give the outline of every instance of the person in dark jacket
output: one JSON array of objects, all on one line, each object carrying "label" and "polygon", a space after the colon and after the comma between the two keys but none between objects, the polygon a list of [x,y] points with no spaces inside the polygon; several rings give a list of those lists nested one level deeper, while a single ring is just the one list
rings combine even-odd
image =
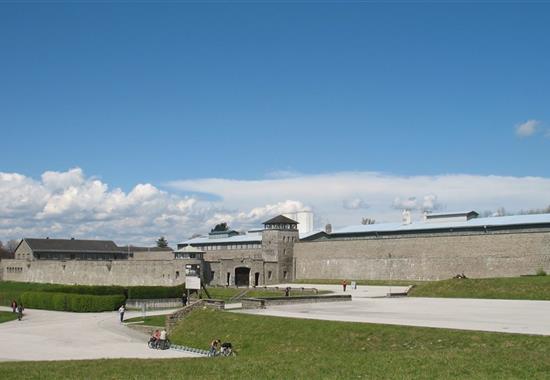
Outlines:
[{"label": "person in dark jacket", "polygon": [[22,303],[21,303],[17,306],[18,320],[21,321],[23,316],[23,312],[24,308]]}]

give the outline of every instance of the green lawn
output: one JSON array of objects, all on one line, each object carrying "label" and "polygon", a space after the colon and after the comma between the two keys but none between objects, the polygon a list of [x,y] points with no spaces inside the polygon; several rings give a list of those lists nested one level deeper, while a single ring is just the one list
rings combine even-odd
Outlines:
[{"label": "green lawn", "polygon": [[178,326],[170,338],[173,342],[206,349],[213,338],[232,342],[239,355],[233,358],[170,359],[162,360],[114,360],[43,362],[18,362],[0,363],[0,378],[66,379],[88,378],[121,379],[148,379],[162,377],[168,379],[198,378],[203,379],[382,379],[444,379],[448,378],[475,379],[547,379],[550,372],[550,337],[489,333],[369,324],[292,319],[238,314],[205,309],[194,312]]},{"label": "green lawn", "polygon": [[[471,298],[490,299],[513,299],[536,300],[550,300],[550,276],[526,276],[524,277],[496,278],[480,279],[452,279],[437,281],[377,280],[356,280],[358,285],[390,285],[399,286],[414,285],[408,296],[417,297]],[[300,280],[299,283],[318,284],[340,284],[342,280],[321,280],[311,279],[309,280]],[[348,279],[348,284],[352,281]]]},{"label": "green lawn", "polygon": [[154,316],[146,316],[145,318],[141,317],[137,317],[128,319],[125,319],[124,322],[140,322],[144,324],[142,325],[161,327],[165,327],[166,315],[156,315]]},{"label": "green lawn", "polygon": [[2,311],[0,311],[0,323],[11,321],[17,319],[17,314],[12,312]]},{"label": "green lawn", "polygon": [[526,277],[504,278],[476,279],[453,279],[423,283],[414,287],[409,294],[410,296],[423,297],[471,298],[496,299],[512,299],[535,300],[550,300],[550,276],[528,276]]},{"label": "green lawn", "polygon": [[[427,283],[427,281],[403,280],[362,280],[346,279],[349,287],[352,281],[355,281],[359,285],[386,286],[392,285],[393,286],[404,286]],[[292,283],[299,284],[311,284],[334,285],[340,285],[343,279],[305,279],[301,280],[296,280]]]}]

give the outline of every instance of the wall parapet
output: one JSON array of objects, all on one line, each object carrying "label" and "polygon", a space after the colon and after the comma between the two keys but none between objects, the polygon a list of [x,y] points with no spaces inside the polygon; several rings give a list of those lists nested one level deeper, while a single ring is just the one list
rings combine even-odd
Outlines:
[{"label": "wall parapet", "polygon": [[323,295],[319,296],[308,296],[286,297],[255,298],[246,298],[242,299],[242,309],[264,309],[269,306],[296,304],[316,303],[325,302],[334,302],[351,301],[352,299],[351,295]]}]

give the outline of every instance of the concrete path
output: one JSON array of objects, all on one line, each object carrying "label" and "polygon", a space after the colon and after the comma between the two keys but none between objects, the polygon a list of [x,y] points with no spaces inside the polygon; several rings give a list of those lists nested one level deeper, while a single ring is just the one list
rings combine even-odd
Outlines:
[{"label": "concrete path", "polygon": [[280,285],[268,286],[269,287],[276,287],[283,288],[287,287],[296,288],[315,288],[319,290],[326,290],[330,291],[334,294],[351,294],[353,299],[360,298],[371,298],[386,297],[388,293],[405,293],[409,287],[407,286],[381,286],[359,285],[353,290],[349,284],[348,285],[345,293],[341,285],[306,284],[278,284]]},{"label": "concrete path", "polygon": [[[148,337],[119,323],[117,312],[92,313],[74,313],[27,309],[22,321],[13,321],[0,324],[0,361],[27,360],[66,360],[112,358],[163,358],[196,357],[201,355],[170,350],[154,350],[147,347]],[[141,316],[141,312],[126,312],[125,318]],[[174,310],[163,310],[156,312],[147,312],[147,315],[166,314]],[[6,307],[0,307],[4,311],[12,310]]]},{"label": "concrete path", "polygon": [[[356,292],[345,292],[352,295],[353,300],[349,302],[340,302],[275,306],[260,310],[243,310],[238,312],[252,314],[277,316],[297,318],[376,323],[458,329],[515,333],[545,335],[550,335],[550,301],[485,300],[477,299],[455,299],[433,298],[400,297],[394,298],[371,298],[375,293],[382,294],[384,290],[371,289],[367,286],[363,291],[360,286]],[[322,285],[307,285],[307,287],[313,286],[321,289]],[[341,290],[334,288],[339,294]]]}]

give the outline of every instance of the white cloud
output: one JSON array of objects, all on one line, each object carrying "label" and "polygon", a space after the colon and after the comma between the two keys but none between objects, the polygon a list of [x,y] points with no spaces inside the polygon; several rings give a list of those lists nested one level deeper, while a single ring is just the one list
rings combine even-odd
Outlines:
[{"label": "white cloud", "polygon": [[196,232],[205,232],[215,224],[221,221],[226,221],[236,228],[246,228],[258,226],[268,218],[281,213],[291,212],[308,208],[299,201],[285,200],[270,204],[260,203],[246,209],[230,207],[222,203],[205,202],[191,196],[178,196],[162,190],[150,184],[139,184],[127,193],[118,188],[110,190],[107,184],[97,179],[86,177],[80,167],[63,172],[46,171],[39,182],[18,173],[0,173],[0,240],[19,239],[24,237],[97,238],[112,239],[121,244],[127,243],[153,245],[158,236],[165,235],[173,246]]},{"label": "white cloud", "polygon": [[346,209],[350,210],[365,209],[369,208],[369,206],[363,199],[355,197],[357,198],[347,199],[342,202],[343,204],[343,208]]},{"label": "white cloud", "polygon": [[504,207],[510,212],[521,209],[542,208],[550,204],[550,178],[529,177],[480,176],[463,174],[432,176],[400,176],[371,172],[345,172],[254,180],[238,180],[207,178],[171,182],[167,188],[197,194],[210,194],[215,201],[206,201],[193,196],[181,196],[147,183],[136,185],[129,193],[117,188],[110,189],[107,184],[95,178],[86,176],[81,169],[75,168],[65,172],[46,172],[37,180],[15,173],[0,173],[0,240],[17,239],[24,237],[64,237],[113,239],[120,244],[128,243],[152,245],[159,236],[165,235],[172,246],[195,233],[204,233],[221,221],[229,222],[231,227],[239,230],[257,226],[270,217],[278,214],[302,210],[312,210],[319,228],[329,221],[335,228],[345,225],[360,223],[368,206],[368,216],[380,222],[399,221],[401,217],[399,209],[408,207],[417,211],[441,209],[452,210],[474,209],[480,212]]},{"label": "white cloud", "polygon": [[414,197],[409,197],[402,199],[401,197],[397,197],[393,200],[392,205],[393,208],[402,210],[405,209],[410,210],[414,210],[418,208],[418,205],[417,198],[413,196]]},{"label": "white cloud", "polygon": [[421,210],[424,211],[432,211],[440,209],[443,206],[438,202],[438,198],[437,195],[433,194],[428,194],[423,197],[423,200]]},{"label": "white cloud", "polygon": [[298,200],[311,207],[320,221],[330,221],[335,227],[345,225],[359,223],[364,215],[364,209],[342,208],[344,200],[368,199],[369,215],[379,222],[400,220],[400,213],[397,209],[409,207],[417,211],[441,209],[452,210],[475,209],[479,211],[496,209],[502,206],[509,210],[514,210],[544,207],[550,203],[550,178],[534,177],[513,177],[458,174],[431,176],[401,176],[372,172],[341,172],[316,175],[305,175],[286,179],[240,180],[208,178],[204,179],[174,181],[168,185],[177,190],[211,194],[220,199],[219,203],[233,209],[249,209],[259,204],[273,204],[289,199]]},{"label": "white cloud", "polygon": [[528,137],[534,135],[537,131],[538,130],[541,123],[537,120],[529,120],[521,124],[516,125],[516,134],[520,137]]}]

